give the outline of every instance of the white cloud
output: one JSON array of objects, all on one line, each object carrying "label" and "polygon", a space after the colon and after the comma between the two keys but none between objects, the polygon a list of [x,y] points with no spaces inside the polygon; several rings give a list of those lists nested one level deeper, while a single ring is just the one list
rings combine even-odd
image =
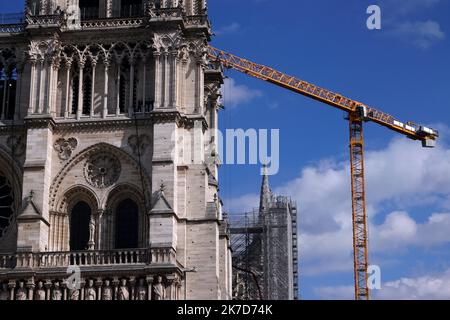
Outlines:
[{"label": "white cloud", "polygon": [[[425,300],[446,299],[450,299],[450,269],[441,273],[424,275],[417,277],[404,277],[394,281],[390,281],[382,284],[381,290],[372,290],[371,293],[373,299],[380,300]],[[339,300],[350,300],[354,299],[354,287],[350,285],[348,286],[326,286],[315,288],[313,291],[317,298]]]},{"label": "white cloud", "polygon": [[373,291],[375,299],[391,300],[389,299],[420,300],[450,299],[450,269],[442,273],[426,275],[415,278],[403,278],[383,284],[382,289],[378,291]]},{"label": "white cloud", "polygon": [[395,35],[423,49],[428,49],[434,44],[444,39],[445,39],[445,34],[441,28],[440,24],[435,21],[429,20],[427,21],[421,21],[409,22],[409,21],[396,24],[391,31],[393,35]]},{"label": "white cloud", "polygon": [[254,99],[262,96],[262,94],[259,90],[255,90],[248,87],[244,85],[240,85],[236,83],[236,81],[232,78],[227,78],[222,88],[223,100],[225,107],[231,108],[235,108],[241,104],[250,102]]},{"label": "white cloud", "polygon": [[[400,250],[407,250],[413,247],[430,247],[450,242],[450,214],[447,207],[450,201],[450,149],[444,145],[445,135],[436,149],[422,149],[420,143],[403,138],[396,138],[391,141],[386,149],[366,152],[365,157],[367,196],[367,206],[369,218],[369,238],[370,252],[386,256]],[[352,248],[352,234],[349,169],[348,161],[339,162],[327,160],[305,168],[300,172],[299,177],[275,189],[275,193],[290,196],[299,204],[299,242],[303,275],[316,275],[332,272],[353,271]],[[233,208],[257,206],[257,194],[240,197],[231,203]],[[393,212],[384,217],[382,223],[375,224],[373,218],[381,211],[391,207]],[[409,209],[415,209],[419,204],[422,211],[419,224],[408,212]],[[436,213],[426,207],[441,208],[443,213]],[[449,131],[444,127],[441,134]]]},{"label": "white cloud", "polygon": [[382,0],[380,4],[382,8],[383,29],[386,28],[388,34],[423,49],[427,49],[445,38],[445,33],[442,29],[438,21],[435,21],[429,18],[431,9],[437,10],[441,0]]},{"label": "white cloud", "polygon": [[426,9],[432,8],[441,2],[441,0],[406,0],[408,1],[400,0],[383,0],[381,3],[385,12],[389,15],[397,16],[400,15],[407,15],[422,11]]},{"label": "white cloud", "polygon": [[319,287],[314,289],[313,291],[315,295],[319,298],[329,300],[350,300],[354,299],[355,291],[355,290],[353,286],[327,286],[323,287]]},{"label": "white cloud", "polygon": [[215,31],[215,34],[220,36],[221,35],[230,34],[235,33],[241,30],[241,26],[240,24],[236,22],[232,22],[231,24],[224,26]]},{"label": "white cloud", "polygon": [[252,211],[253,209],[258,207],[259,203],[259,195],[257,194],[248,194],[240,197],[227,200],[225,202],[226,207],[228,212],[233,213],[243,213]]}]

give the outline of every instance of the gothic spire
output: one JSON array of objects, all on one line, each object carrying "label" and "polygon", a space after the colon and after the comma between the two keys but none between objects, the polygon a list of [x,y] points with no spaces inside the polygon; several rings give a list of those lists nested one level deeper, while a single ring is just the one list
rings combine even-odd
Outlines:
[{"label": "gothic spire", "polygon": [[269,180],[267,171],[267,167],[265,164],[263,167],[263,176],[261,188],[260,199],[260,203],[259,212],[262,213],[266,211],[269,208],[271,199],[271,193],[269,185]]}]

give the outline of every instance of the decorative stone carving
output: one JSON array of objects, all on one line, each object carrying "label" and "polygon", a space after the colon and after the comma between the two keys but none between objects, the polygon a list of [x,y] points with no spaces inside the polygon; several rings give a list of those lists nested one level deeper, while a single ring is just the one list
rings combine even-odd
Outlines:
[{"label": "decorative stone carving", "polygon": [[143,301],[143,300],[147,300],[147,289],[145,284],[145,280],[142,278],[140,279],[139,280],[138,285],[136,289],[136,300]]},{"label": "decorative stone carving", "polygon": [[133,152],[133,154],[137,156],[142,155],[140,156],[144,155],[147,148],[151,143],[151,141],[148,135],[143,134],[139,136],[135,135],[130,136],[128,140],[128,144],[131,148]]},{"label": "decorative stone carving", "polygon": [[25,141],[24,136],[20,135],[18,136],[10,136],[7,140],[7,144],[9,148],[13,151],[13,156],[16,157],[21,157],[25,152],[26,147],[25,144],[24,139]]},{"label": "decorative stone carving", "polygon": [[164,300],[165,294],[165,289],[164,285],[162,281],[162,277],[161,276],[157,276],[156,281],[157,282],[153,284],[153,290],[154,300]]},{"label": "decorative stone carving", "polygon": [[95,220],[93,216],[91,214],[89,225],[89,237],[88,246],[89,250],[94,250],[95,244],[95,224]]},{"label": "decorative stone carving", "polygon": [[91,278],[89,281],[88,279],[87,287],[85,290],[85,300],[96,300],[96,291],[94,287],[94,282]]},{"label": "decorative stone carving", "polygon": [[104,282],[104,286],[102,292],[102,300],[107,300],[105,301],[112,300],[113,296],[113,290],[110,284],[110,280],[106,279]]},{"label": "decorative stone carving", "polygon": [[26,288],[24,286],[24,282],[20,281],[18,287],[16,291],[15,299],[18,300],[27,300],[27,295]]},{"label": "decorative stone carving", "polygon": [[118,289],[118,294],[117,299],[120,300],[129,300],[129,289],[127,285],[127,280],[122,278],[121,283]]},{"label": "decorative stone carving", "polygon": [[1,284],[0,297],[0,301],[4,301],[9,299],[9,294],[8,287],[7,283],[3,283]]},{"label": "decorative stone carving", "polygon": [[75,301],[73,300],[79,300],[79,297],[80,293],[78,289],[71,289],[69,292],[69,300]]},{"label": "decorative stone carving", "polygon": [[121,171],[121,164],[119,160],[113,155],[108,153],[100,153],[92,156],[87,160],[84,169],[84,174],[86,179],[89,184],[97,188],[103,189],[108,187],[114,184],[119,179]]},{"label": "decorative stone carving", "polygon": [[76,138],[71,138],[67,139],[59,138],[54,144],[54,148],[58,153],[59,158],[62,160],[67,160],[71,157],[73,152],[76,148],[78,146],[78,142]]},{"label": "decorative stone carving", "polygon": [[59,301],[57,300],[62,300],[62,291],[61,291],[59,282],[55,282],[54,285],[54,287],[52,291],[52,300]]},{"label": "decorative stone carving", "polygon": [[41,301],[46,299],[46,294],[43,283],[42,281],[39,281],[37,285],[36,292],[35,290],[34,300],[36,300]]}]

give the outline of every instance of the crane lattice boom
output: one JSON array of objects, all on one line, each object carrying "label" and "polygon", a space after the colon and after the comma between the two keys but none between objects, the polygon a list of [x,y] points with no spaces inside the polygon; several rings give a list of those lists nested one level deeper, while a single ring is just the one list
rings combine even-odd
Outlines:
[{"label": "crane lattice boom", "polygon": [[350,135],[350,149],[352,208],[353,236],[354,269],[355,285],[355,299],[360,300],[369,300],[368,273],[367,222],[366,205],[364,163],[363,121],[372,121],[415,140],[421,140],[424,147],[434,147],[439,134],[436,130],[410,122],[404,123],[396,119],[392,116],[362,103],[330,91],[263,65],[258,64],[212,47],[208,47],[208,55],[211,60],[220,62],[224,67],[234,69],[256,78],[266,81],[324,103],[344,111],[348,112]]},{"label": "crane lattice boom", "polygon": [[424,146],[434,146],[433,142],[438,136],[438,131],[410,122],[405,123],[396,119],[392,116],[362,103],[333,92],[292,76],[286,74],[269,67],[255,63],[210,46],[208,48],[208,55],[211,59],[220,61],[224,67],[231,68],[249,75],[274,84],[337,108],[350,113],[358,113],[362,116],[364,121],[372,121],[405,135],[415,140],[424,141]]}]

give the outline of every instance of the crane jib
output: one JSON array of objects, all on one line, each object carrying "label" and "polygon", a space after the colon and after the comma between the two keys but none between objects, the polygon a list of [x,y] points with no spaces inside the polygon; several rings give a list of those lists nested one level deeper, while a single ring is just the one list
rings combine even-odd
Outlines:
[{"label": "crane jib", "polygon": [[351,113],[356,113],[360,115],[363,121],[372,121],[415,140],[419,140],[423,142],[424,147],[431,147],[435,145],[435,141],[439,136],[438,131],[428,127],[408,122],[404,123],[396,119],[390,115],[374,108],[365,105],[357,101],[345,97],[341,95],[286,74],[269,67],[255,63],[210,46],[208,49],[208,56],[213,60],[218,60],[224,67],[236,70],[251,76],[268,82],[319,101],[344,111]]}]

